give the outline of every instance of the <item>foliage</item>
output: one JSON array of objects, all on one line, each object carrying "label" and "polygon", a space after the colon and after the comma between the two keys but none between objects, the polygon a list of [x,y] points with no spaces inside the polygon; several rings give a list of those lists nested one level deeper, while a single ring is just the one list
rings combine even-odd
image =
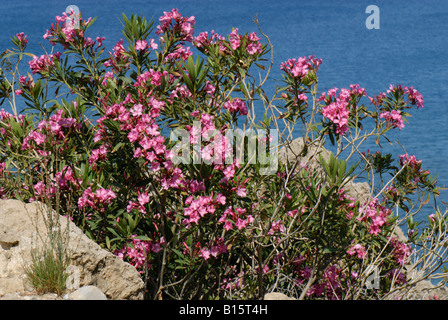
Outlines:
[{"label": "foliage", "polygon": [[[205,31],[194,37],[195,17],[184,17],[175,9],[162,15],[152,38],[154,22],[138,16],[123,17],[123,34],[127,44],[121,39],[108,54],[103,45],[104,37],[89,38],[88,31],[94,20],[80,18],[79,29],[66,13],[58,17],[44,36],[52,45],[52,53],[59,47],[63,51],[37,56],[26,52],[27,37],[20,33],[13,40],[15,48],[1,55],[0,95],[14,106],[12,114],[3,110],[0,114],[1,197],[19,197],[25,201],[40,201],[58,196],[57,207],[60,212],[73,212],[70,217],[91,239],[138,268],[147,285],[147,299],[204,299],[257,298],[272,290],[282,291],[300,298],[332,299],[377,298],[386,296],[400,286],[412,283],[404,266],[409,260],[413,247],[432,235],[417,230],[412,219],[415,205],[438,195],[437,183],[413,156],[401,155],[396,165],[391,155],[363,153],[362,143],[369,137],[386,138],[389,130],[402,129],[412,106],[423,107],[423,98],[414,88],[392,84],[387,92],[366,99],[365,89],[356,85],[317,94],[318,72],[322,60],[311,56],[288,60],[281,64],[283,83],[270,100],[264,89],[272,64],[273,51],[268,36],[264,44],[255,32],[243,34],[236,28],[227,36]],[[287,161],[275,162],[276,172],[269,171],[273,162],[261,161],[260,153],[273,160],[278,147],[289,148],[294,130],[300,123],[302,127],[303,148]],[[351,197],[347,187],[356,178],[365,177],[377,193],[365,201]],[[395,229],[401,221],[398,210],[404,214],[413,232],[405,242],[397,237]],[[180,161],[174,132],[180,132],[193,146]],[[374,266],[379,268],[381,281],[378,290],[367,290],[365,284]],[[239,146],[227,135],[228,131],[241,133],[244,147],[240,157],[233,157]],[[15,66],[20,64],[24,55],[32,58],[29,64],[32,74],[21,76]],[[327,160],[317,153],[328,141],[339,149]],[[252,141],[259,145],[257,162],[252,160],[249,146]],[[27,106],[20,115],[15,108],[15,97],[20,97]],[[265,108],[264,119],[256,123],[255,108]],[[347,167],[352,155],[359,156],[358,164]],[[372,131],[364,130],[367,121],[374,123]],[[352,149],[350,155],[342,160],[341,152]],[[379,174],[381,183],[374,183],[374,177]],[[420,195],[416,202],[410,195]]]}]

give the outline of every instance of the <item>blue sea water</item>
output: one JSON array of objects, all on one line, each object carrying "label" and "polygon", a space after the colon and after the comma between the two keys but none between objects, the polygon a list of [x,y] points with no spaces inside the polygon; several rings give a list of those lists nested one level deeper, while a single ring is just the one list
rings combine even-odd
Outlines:
[{"label": "blue sea water", "polygon": [[[106,36],[105,45],[109,49],[123,37],[121,30],[121,14],[136,14],[157,20],[165,12],[177,7],[184,16],[196,16],[195,33],[214,30],[220,34],[228,34],[232,27],[238,28],[241,33],[259,31],[251,19],[256,15],[263,31],[269,36],[274,48],[274,68],[269,80],[272,88],[278,84],[274,79],[281,79],[279,64],[290,58],[312,55],[323,59],[319,74],[319,92],[335,87],[342,88],[357,83],[366,89],[368,95],[372,96],[387,90],[390,84],[400,84],[414,87],[423,94],[425,105],[423,109],[411,110],[412,117],[404,129],[394,134],[392,139],[398,139],[409,154],[414,154],[433,175],[438,174],[439,185],[448,186],[448,170],[446,165],[448,156],[447,140],[448,108],[445,91],[448,83],[448,60],[446,55],[448,51],[448,2],[444,0],[423,1],[415,0],[373,0],[369,1],[349,0],[340,1],[330,0],[277,1],[257,0],[243,1],[239,0],[221,1],[213,0],[121,1],[115,0],[101,1],[85,0],[55,1],[3,1],[0,25],[0,51],[10,47],[10,37],[19,32],[25,32],[29,39],[29,50],[37,54],[44,53],[41,43],[48,51],[51,47],[42,37],[56,16],[64,12],[68,5],[77,5],[85,17],[98,17],[91,29],[91,37]],[[366,13],[367,5],[376,5],[380,10],[380,29],[367,30],[365,22],[370,13]],[[399,147],[389,148],[386,142],[384,150],[392,152],[396,155],[404,153]],[[370,141],[365,147],[373,151],[378,147]],[[440,200],[448,202],[446,191],[441,194]],[[425,209],[420,217],[432,213],[431,209]]]}]

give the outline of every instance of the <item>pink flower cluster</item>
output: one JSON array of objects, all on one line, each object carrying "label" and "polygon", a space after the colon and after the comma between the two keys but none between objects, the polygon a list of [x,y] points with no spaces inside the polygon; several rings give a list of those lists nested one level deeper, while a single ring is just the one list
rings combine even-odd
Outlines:
[{"label": "pink flower cluster", "polygon": [[[22,150],[28,149],[32,148],[29,141],[33,141],[39,146],[47,141],[48,135],[52,135],[61,141],[65,140],[67,131],[71,129],[78,130],[82,127],[82,124],[77,122],[75,118],[68,117],[64,117],[65,113],[63,109],[59,109],[55,114],[50,117],[48,121],[47,120],[43,120],[39,122],[38,127],[36,131],[30,131],[28,135],[25,138],[22,144]],[[42,155],[46,155],[46,151],[40,150],[40,149],[36,151]]]},{"label": "pink flower cluster", "polygon": [[30,144],[30,141],[34,141],[37,145],[40,145],[46,142],[46,136],[43,134],[39,132],[33,130],[28,133],[28,134],[23,140],[21,149],[23,150],[31,148]]},{"label": "pink flower cluster", "polygon": [[198,223],[200,219],[209,214],[213,214],[220,205],[225,205],[226,201],[226,197],[223,195],[218,193],[215,197],[212,193],[210,196],[200,196],[195,199],[193,196],[189,196],[185,201],[185,205],[189,205],[184,210],[184,214],[187,218],[184,220],[184,224],[189,225],[192,223]]},{"label": "pink flower cluster", "polygon": [[[43,181],[39,181],[33,186],[34,194],[38,200],[39,199],[44,199],[53,195],[54,195],[55,191],[54,183],[52,183],[51,181],[50,186],[46,186],[44,182]],[[33,199],[32,197],[31,202],[37,199],[34,198]]]},{"label": "pink flower cluster", "polygon": [[[178,184],[182,175],[178,168],[173,168],[169,159],[172,155],[165,145],[165,138],[160,133],[160,129],[156,122],[156,118],[160,116],[160,112],[166,103],[155,98],[154,96],[146,97],[137,100],[128,95],[123,102],[114,104],[110,106],[105,106],[105,115],[97,120],[97,129],[94,140],[96,142],[103,141],[103,145],[107,144],[109,137],[107,126],[102,122],[106,119],[110,119],[120,123],[120,128],[123,132],[127,132],[128,141],[134,144],[134,158],[145,158],[150,164],[150,169],[155,173],[159,171],[163,165],[170,174],[162,179],[162,183],[165,188]],[[162,74],[153,70],[151,70],[139,76],[134,86],[143,88],[150,81],[156,86],[159,82]],[[107,150],[98,150],[91,160],[94,161],[100,156],[106,154]]]},{"label": "pink flower cluster", "polygon": [[360,245],[359,243],[352,246],[347,250],[347,254],[351,256],[356,255],[359,259],[363,259],[366,257],[367,253],[365,248],[361,243]]},{"label": "pink flower cluster", "polygon": [[[424,102],[422,94],[412,87],[408,87],[399,85],[390,84],[389,88],[387,91],[388,94],[396,94],[400,96],[407,94],[408,95],[408,99],[406,102],[417,106],[417,109],[423,108]],[[371,103],[377,107],[378,107],[387,99],[386,93],[381,92],[377,96],[369,97]]]},{"label": "pink flower cluster", "polygon": [[[178,10],[174,8],[169,12],[164,12],[164,15],[159,18],[160,24],[161,25],[157,26],[156,34],[159,35],[168,31],[171,31],[178,35],[181,41],[191,42],[193,39],[195,20],[195,16],[187,17],[182,17]],[[163,41],[163,37],[161,37],[161,41]]]},{"label": "pink flower cluster", "polygon": [[236,98],[231,101],[229,101],[225,102],[222,108],[227,110],[231,113],[236,115],[237,114],[239,113],[241,115],[247,115],[248,111],[247,107],[244,101],[243,101],[238,98]]},{"label": "pink flower cluster", "polygon": [[248,224],[251,224],[254,220],[253,216],[246,214],[246,208],[235,207],[234,211],[230,205],[223,213],[223,214],[218,221],[218,223],[224,223],[224,227],[227,231],[231,230],[235,226],[239,230],[246,228]]},{"label": "pink flower cluster", "polygon": [[421,165],[422,161],[417,159],[414,155],[409,156],[408,154],[402,154],[404,155],[399,155],[400,163],[401,166],[408,166],[411,170],[411,174],[412,174],[414,178],[413,179],[414,183],[418,183],[420,180],[420,176],[423,175],[427,175],[429,174],[429,170],[425,170],[421,168]]},{"label": "pink flower cluster", "polygon": [[401,166],[408,165],[412,168],[415,169],[421,166],[422,161],[417,159],[415,156],[416,155],[403,154],[401,155],[399,155],[400,163]]},{"label": "pink flower cluster", "polygon": [[177,98],[182,100],[183,99],[191,97],[192,95],[191,93],[186,86],[187,85],[182,84],[178,84],[170,94],[169,98],[169,102],[172,103],[173,101],[173,99]]},{"label": "pink flower cluster", "polygon": [[223,171],[225,169],[221,166],[226,160],[226,156],[233,152],[232,146],[230,140],[223,132],[225,128],[218,130],[215,126],[213,121],[215,117],[205,113],[199,113],[198,111],[191,112],[191,116],[198,121],[200,125],[187,125],[186,128],[190,134],[190,140],[192,144],[200,144],[200,157],[206,164],[216,164],[215,169]]},{"label": "pink flower cluster", "polygon": [[109,54],[110,58],[106,61],[104,62],[104,66],[107,67],[112,67],[115,72],[119,73],[124,69],[128,68],[130,63],[130,58],[127,54],[127,52],[123,44],[123,39],[120,39],[114,46],[111,53],[109,50]]},{"label": "pink flower cluster", "polygon": [[149,69],[149,70],[143,73],[138,75],[136,81],[133,85],[137,88],[140,88],[144,90],[147,90],[147,86],[150,84],[154,86],[158,86],[161,85],[162,77],[166,77],[169,73],[166,71],[161,72],[153,69]]},{"label": "pink flower cluster", "polygon": [[[340,134],[344,135],[348,130],[348,125],[347,127],[350,112],[348,107],[350,99],[350,90],[343,88],[337,97],[336,96],[337,88],[333,88],[328,91],[326,99],[331,99],[332,96],[335,100],[322,108],[322,115],[336,125],[336,134]],[[325,93],[318,99],[322,99]]]},{"label": "pink flower cluster", "polygon": [[404,92],[405,90],[405,94],[408,94],[408,98],[410,103],[414,105],[417,105],[417,109],[419,108],[423,108],[424,104],[424,102],[422,94],[420,93],[411,86],[412,87],[405,87]]},{"label": "pink flower cluster", "polygon": [[307,58],[306,56],[295,59],[290,59],[285,62],[281,62],[280,69],[284,71],[288,74],[300,80],[304,78],[308,74],[310,70],[317,72],[319,66],[322,62],[322,59],[316,58],[312,55]]},{"label": "pink flower cluster", "polygon": [[[342,284],[346,284],[350,285],[350,277],[340,268],[336,265],[331,265],[324,271],[322,276],[319,281],[313,284],[306,293],[307,297],[320,297],[324,296],[326,299],[333,300],[338,300],[342,298]],[[300,256],[293,261],[296,268],[294,272],[298,275],[297,285],[303,285],[311,277],[312,269],[306,264],[307,258],[303,256]],[[356,275],[352,275],[351,278],[356,277]]]},{"label": "pink flower cluster", "polygon": [[62,171],[56,173],[54,178],[47,186],[43,181],[39,181],[33,186],[34,196],[29,199],[30,203],[36,200],[43,200],[47,198],[55,195],[56,188],[57,186],[59,191],[66,190],[70,189],[71,187],[76,186],[82,183],[81,179],[76,179],[76,178],[70,166],[64,166]]},{"label": "pink flower cluster", "polygon": [[176,48],[165,57],[165,61],[182,60],[187,60],[189,56],[190,56],[193,54],[190,49],[190,47],[185,47],[185,46],[181,44],[178,44],[174,47]]},{"label": "pink flower cluster", "polygon": [[61,43],[64,48],[67,49],[78,39],[82,41],[83,47],[93,47],[96,43],[100,47],[104,38],[97,37],[95,42],[90,38],[84,38],[84,32],[82,27],[87,26],[93,19],[89,18],[85,21],[82,20],[80,12],[78,16],[73,10],[69,16],[66,12],[62,12],[62,16],[55,16],[56,23],[52,24],[49,30],[47,29],[46,33],[42,37],[49,40],[53,46],[57,43]]},{"label": "pink flower cluster", "polygon": [[142,192],[138,191],[138,194],[137,201],[129,201],[129,203],[127,207],[127,212],[131,212],[134,209],[138,209],[140,213],[146,213],[145,205],[150,202],[151,196],[145,191]]},{"label": "pink flower cluster", "polygon": [[241,45],[243,41],[244,38],[246,38],[246,50],[250,55],[254,55],[256,53],[261,53],[262,51],[261,43],[259,41],[260,39],[255,32],[251,32],[249,36],[245,36],[238,34],[238,28],[236,28],[230,33],[229,37],[229,41],[232,48],[234,50],[238,49]]},{"label": "pink flower cluster", "polygon": [[103,145],[102,145],[97,149],[92,150],[92,153],[88,161],[90,165],[94,168],[96,168],[96,162],[99,160],[105,160],[108,152],[108,150],[107,146]]},{"label": "pink flower cluster", "polygon": [[198,36],[194,37],[193,42],[196,48],[204,48],[207,53],[209,51],[205,48],[211,45],[219,45],[219,48],[221,52],[226,52],[227,48],[226,47],[223,43],[226,39],[222,36],[216,33],[212,29],[210,37],[207,31],[203,32],[201,32]]},{"label": "pink flower cluster", "polygon": [[423,108],[424,101],[423,100],[423,96],[416,90],[412,87],[408,87],[400,85],[396,85],[390,84],[389,89],[386,93],[394,93],[392,94],[398,93],[399,95],[406,94],[408,95],[408,103],[410,103],[414,105],[417,105],[417,109],[419,108]]},{"label": "pink flower cluster", "polygon": [[89,208],[93,208],[99,212],[105,212],[105,207],[111,203],[116,197],[116,194],[110,189],[99,188],[94,193],[91,188],[92,187],[87,187],[89,188],[85,189],[83,194],[78,200],[78,208],[81,209],[85,207]]},{"label": "pink flower cluster", "polygon": [[22,50],[26,48],[28,42],[27,35],[23,34],[25,33],[23,32],[16,34],[16,36],[19,42],[19,46]]},{"label": "pink flower cluster", "polygon": [[273,235],[276,233],[281,233],[286,231],[286,229],[281,220],[277,220],[272,222],[270,229],[268,232],[269,235]]},{"label": "pink flower cluster", "polygon": [[61,190],[70,188],[70,184],[73,185],[79,185],[83,182],[82,181],[81,179],[76,179],[76,177],[71,167],[69,166],[64,166],[61,172],[57,172],[55,175],[55,179],[60,189]]},{"label": "pink flower cluster", "polygon": [[402,119],[401,112],[400,110],[393,110],[390,112],[385,111],[380,114],[380,118],[384,118],[386,120],[388,128],[390,125],[394,128],[398,127],[400,131],[404,126],[404,120]]},{"label": "pink flower cluster", "polygon": [[153,49],[151,50],[156,50],[158,49],[158,45],[156,44],[154,39],[149,39],[149,43],[145,40],[137,40],[136,43],[135,49],[140,51],[141,50],[145,50],[148,48]]},{"label": "pink flower cluster", "polygon": [[349,221],[355,215],[354,210],[357,206],[356,205],[356,199],[350,196],[345,189],[340,189],[335,196],[337,196],[340,207],[346,214],[346,217]]},{"label": "pink flower cluster", "polygon": [[383,93],[380,93],[376,96],[372,97],[368,97],[369,101],[370,99],[371,104],[377,107],[379,107],[386,98],[386,94],[382,92]]},{"label": "pink flower cluster", "polygon": [[397,263],[402,266],[406,263],[412,252],[412,250],[411,246],[398,240],[398,239],[392,237],[388,239],[390,239],[390,243],[393,249],[392,248],[392,253]]},{"label": "pink flower cluster", "polygon": [[350,89],[342,88],[338,95],[335,95],[339,89],[335,88],[331,89],[326,92],[322,93],[321,97],[318,98],[318,101],[325,101],[326,105],[322,110],[322,115],[326,118],[330,120],[336,127],[336,134],[340,134],[344,135],[348,130],[348,125],[350,110],[349,106],[352,98],[359,98],[365,94],[365,89],[360,87],[359,87],[358,83],[354,85],[350,85]]},{"label": "pink flower cluster", "polygon": [[367,222],[370,228],[370,234],[377,236],[381,231],[381,227],[387,223],[387,218],[391,215],[391,211],[392,210],[380,205],[378,198],[374,198],[374,199],[366,203],[360,207],[360,212],[361,216],[358,219],[358,221]]},{"label": "pink flower cluster", "polygon": [[60,51],[58,53],[46,55],[41,55],[40,57],[34,56],[33,57],[33,58],[29,63],[30,68],[33,74],[40,73],[47,73],[51,70],[50,69],[54,67],[54,59],[59,59],[61,55]]},{"label": "pink flower cluster", "polygon": [[[234,51],[241,47],[244,50],[250,55],[254,55],[263,51],[261,42],[256,32],[253,32],[248,35],[247,34],[243,35],[238,34],[238,28],[234,28],[229,35],[229,39],[228,40],[224,37],[216,33],[212,30],[211,32],[211,36],[209,36],[208,32],[201,32],[198,36],[194,37],[193,44],[198,48],[203,48],[205,52],[209,52],[208,51],[207,47],[219,45],[219,51],[226,54],[230,54],[232,53],[227,46],[228,44]],[[241,46],[244,44],[244,47]]]},{"label": "pink flower cluster", "polygon": [[150,261],[149,256],[151,252],[157,253],[161,251],[162,247],[165,243],[163,236],[158,242],[141,240],[133,236],[132,243],[125,246],[121,250],[116,250],[114,254],[123,260],[127,261],[137,269],[141,273],[143,273],[145,267],[149,269],[150,267]]},{"label": "pink flower cluster", "polygon": [[214,244],[209,247],[204,246],[201,248],[200,255],[204,260],[208,260],[211,256],[217,258],[218,256],[219,255],[227,252],[227,246],[222,238],[217,238],[214,242]]}]

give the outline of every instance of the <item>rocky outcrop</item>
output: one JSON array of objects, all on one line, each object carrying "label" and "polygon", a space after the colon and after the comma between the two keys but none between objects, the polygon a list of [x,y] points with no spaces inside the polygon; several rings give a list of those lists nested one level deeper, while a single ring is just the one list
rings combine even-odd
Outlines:
[{"label": "rocky outcrop", "polygon": [[[323,147],[316,144],[308,144],[306,151],[304,156],[300,156],[304,148],[304,142],[302,138],[297,138],[282,147],[279,151],[279,156],[278,158],[279,162],[287,164],[291,166],[297,161],[299,166],[305,166],[311,169],[320,171],[322,170],[319,161],[319,154],[326,162],[330,161],[331,152]],[[366,202],[371,196],[371,192],[369,184],[366,182],[347,181],[344,187],[348,194],[361,202]]]},{"label": "rocky outcrop", "polygon": [[[66,218],[58,215],[41,203],[37,202],[26,204],[17,200],[1,200],[0,205],[0,297],[26,297],[34,294],[34,288],[30,285],[25,272],[25,267],[30,266],[33,250],[41,249],[48,245],[49,229],[53,235],[60,235],[69,260],[69,266],[66,271],[69,275],[67,281],[67,294],[85,286],[95,286],[109,299],[118,300],[125,299],[134,300],[143,299],[144,285],[142,278],[136,269],[108,251],[103,249],[97,244],[91,240],[76,226]],[[42,299],[49,299],[55,295],[48,294]]]}]

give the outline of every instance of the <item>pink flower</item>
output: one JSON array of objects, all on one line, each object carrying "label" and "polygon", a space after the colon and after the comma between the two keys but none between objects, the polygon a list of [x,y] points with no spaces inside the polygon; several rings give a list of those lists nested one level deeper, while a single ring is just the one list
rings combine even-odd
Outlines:
[{"label": "pink flower", "polygon": [[238,186],[240,187],[238,187],[236,192],[238,196],[242,197],[246,197],[246,188],[244,187]]},{"label": "pink flower", "polygon": [[203,191],[205,190],[205,186],[203,182],[202,181],[192,180],[190,183],[190,191],[193,193],[200,192],[198,191]]},{"label": "pink flower", "polygon": [[204,260],[208,260],[209,259],[211,254],[210,250],[206,248],[202,248],[201,250],[201,254],[200,254],[202,258],[203,256]]},{"label": "pink flower", "polygon": [[295,78],[301,79],[307,75],[310,70],[317,71],[318,67],[322,63],[322,59],[318,59],[313,56],[309,56],[308,58],[304,56],[297,59],[290,59],[285,62],[282,62],[280,66],[281,70],[285,71],[287,74],[291,75]]},{"label": "pink flower", "polygon": [[123,45],[123,39],[119,39],[121,40],[117,42],[113,48],[113,53],[114,57],[118,59],[119,58],[123,57],[124,52],[126,51]]},{"label": "pink flower", "polygon": [[243,115],[247,115],[248,111],[247,107],[244,101],[243,101],[238,98],[236,98],[231,101],[229,101],[225,102],[222,108],[225,109],[234,114],[237,114],[239,111],[239,114]]},{"label": "pink flower", "polygon": [[195,199],[191,196],[186,199],[185,204],[189,206],[184,209],[184,214],[187,218],[186,223],[190,224],[191,223],[198,223],[201,218],[209,214],[213,214],[216,210],[216,208],[223,203],[213,199],[213,195],[208,196],[200,196]]},{"label": "pink flower", "polygon": [[143,113],[143,106],[140,104],[135,104],[130,110],[130,112],[134,117],[141,116]]},{"label": "pink flower", "polygon": [[36,195],[43,195],[43,194],[45,190],[45,186],[42,181],[37,182],[34,186],[34,188]]},{"label": "pink flower", "polygon": [[124,260],[128,260],[134,267],[138,269],[140,273],[143,273],[143,267],[150,268],[149,256],[151,252],[158,253],[161,249],[161,247],[164,243],[163,236],[159,242],[147,241],[136,239],[134,234],[132,241],[132,245],[126,245],[121,249],[114,252],[114,254]]},{"label": "pink flower", "polygon": [[226,201],[226,197],[223,195],[219,193],[216,196],[216,202],[221,204],[224,205],[225,205]]},{"label": "pink flower", "polygon": [[412,87],[412,86],[408,88],[406,87],[405,86],[404,91],[407,95],[408,93],[409,102],[412,104],[417,105],[417,109],[422,108],[423,108],[424,101],[423,100],[423,96],[416,90]]},{"label": "pink flower", "polygon": [[190,55],[191,57],[192,53],[190,47],[185,48],[185,46],[181,45],[177,45],[175,50],[167,55],[165,59],[165,61],[178,60],[180,59],[187,60]]},{"label": "pink flower", "polygon": [[[168,31],[173,30],[180,33],[181,41],[186,41],[191,42],[193,39],[194,28],[195,22],[195,16],[187,17],[182,17],[178,10],[174,8],[169,12],[164,12],[164,15],[159,18],[160,25],[157,28],[156,34],[159,35]],[[161,37],[162,42],[164,37]]]},{"label": "pink flower", "polygon": [[149,203],[150,199],[150,196],[145,192],[141,194],[139,192],[139,195],[137,199],[140,205],[142,205],[142,206],[148,203]]},{"label": "pink flower", "polygon": [[39,145],[45,142],[45,136],[43,134],[36,132],[33,131],[32,136],[37,145]]},{"label": "pink flower", "polygon": [[28,42],[27,35],[23,34],[25,33],[23,32],[16,34],[16,36],[19,41],[19,45],[21,49],[24,49],[26,46]]},{"label": "pink flower", "polygon": [[106,85],[107,84],[107,80],[109,79],[113,79],[113,74],[114,76],[113,72],[106,72],[103,79],[102,84],[102,85]]},{"label": "pink flower", "polygon": [[98,47],[101,47],[103,42],[105,39],[105,37],[96,37],[96,39],[95,39],[98,44]]},{"label": "pink flower", "polygon": [[224,174],[226,179],[230,179],[234,176],[235,172],[235,167],[232,163],[231,165],[227,166],[223,171]]},{"label": "pink flower", "polygon": [[208,32],[201,32],[198,36],[194,37],[194,42],[195,46],[199,48],[202,47],[207,46],[209,43],[210,42],[208,36]]},{"label": "pink flower", "polygon": [[363,259],[366,257],[367,253],[363,245],[359,244],[357,244],[351,247],[347,250],[347,254],[348,254],[351,256],[356,254],[359,259]]},{"label": "pink flower", "polygon": [[96,162],[101,159],[105,159],[108,152],[106,146],[102,145],[100,148],[92,150],[92,154],[88,161],[89,161],[89,164],[92,165]]},{"label": "pink flower", "polygon": [[237,230],[240,230],[246,227],[247,223],[247,220],[239,218],[238,217],[236,224],[235,222],[235,226],[239,229]]},{"label": "pink flower", "polygon": [[154,39],[149,39],[149,43],[148,45],[151,49],[156,50],[158,49],[158,44],[156,44]]},{"label": "pink flower", "polygon": [[379,205],[379,201],[378,198],[375,198],[371,201],[366,203],[360,207],[360,212],[361,216],[358,219],[358,221],[369,222],[370,233],[376,236],[381,232],[381,227],[387,223],[387,219],[391,213],[391,209]]},{"label": "pink flower", "polygon": [[281,220],[276,220],[278,221],[273,221],[270,229],[268,233],[269,235],[273,235],[276,232],[285,232],[285,228]]},{"label": "pink flower", "polygon": [[247,49],[246,49],[249,54],[252,55],[256,53],[261,53],[262,51],[261,43],[260,42],[256,42],[254,43],[252,42],[247,45]]},{"label": "pink flower", "polygon": [[298,98],[298,100],[306,102],[308,101],[308,98],[305,93],[300,93],[302,94],[299,94],[297,98]]},{"label": "pink flower", "polygon": [[116,198],[116,197],[115,193],[111,190],[109,189],[105,189],[101,188],[96,191],[96,198],[102,203],[110,203],[111,201],[112,200]]},{"label": "pink flower", "polygon": [[148,43],[144,40],[137,40],[136,43],[136,47],[135,45],[136,50],[144,50],[148,47]]},{"label": "pink flower", "polygon": [[128,136],[127,136],[130,142],[133,142],[137,140],[139,136],[139,134],[138,130],[134,128],[134,129],[131,130],[128,134]]},{"label": "pink flower", "polygon": [[412,247],[407,244],[399,241],[398,239],[394,238],[388,238],[390,239],[390,243],[393,249],[392,254],[393,252],[394,258],[400,265],[404,265],[406,263],[412,252]]},{"label": "pink flower", "polygon": [[348,123],[350,111],[349,108],[350,100],[352,96],[360,94],[363,95],[365,90],[359,87],[359,85],[351,85],[351,90],[342,88],[337,96],[336,94],[339,89],[337,88],[330,89],[327,93],[323,93],[319,99],[319,101],[324,100],[326,104],[322,109],[322,115],[336,125],[336,134],[340,134],[344,135],[348,130]]},{"label": "pink flower", "polygon": [[347,109],[348,103],[344,101],[339,101],[332,103],[322,109],[322,115],[326,118],[333,122],[336,126],[336,133],[344,135],[348,130],[347,126],[348,122],[349,110]]},{"label": "pink flower", "polygon": [[241,38],[242,38],[241,35],[238,34],[238,28],[236,28],[230,33],[229,37],[230,43],[233,50],[235,50],[240,46]]},{"label": "pink flower", "polygon": [[399,110],[392,110],[390,113],[386,111],[381,113],[380,116],[380,118],[384,118],[386,120],[387,124],[387,126],[393,126],[394,128],[398,127],[401,132],[402,127],[403,129],[404,127],[404,122],[402,118],[401,113]]},{"label": "pink flower", "polygon": [[34,74],[36,73],[49,72],[50,70],[54,65],[54,58],[59,59],[61,55],[59,52],[55,54],[43,55],[39,56],[41,57],[33,56],[33,59],[29,62],[30,68]]}]

